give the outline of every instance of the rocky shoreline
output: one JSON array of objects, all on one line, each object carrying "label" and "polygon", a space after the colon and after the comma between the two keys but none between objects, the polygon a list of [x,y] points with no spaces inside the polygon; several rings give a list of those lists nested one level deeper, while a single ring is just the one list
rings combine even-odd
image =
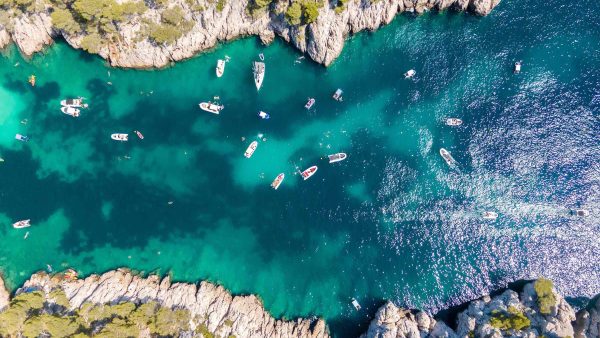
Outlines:
[{"label": "rocky shoreline", "polygon": [[[120,304],[126,302],[138,305],[153,302],[172,310],[182,309],[189,312],[191,320],[188,329],[178,334],[183,337],[202,337],[208,335],[216,337],[301,337],[322,338],[331,336],[324,320],[316,318],[288,320],[276,320],[264,309],[260,300],[255,296],[233,296],[222,287],[208,282],[201,282],[197,285],[186,283],[172,283],[168,276],[161,280],[159,276],[151,275],[146,278],[136,275],[127,269],[118,269],[99,275],[92,275],[84,279],[67,279],[63,273],[50,275],[44,272],[36,273],[18,289],[12,299],[33,292],[41,292],[46,302],[44,312],[57,316],[50,300],[57,290],[65,294],[68,311],[76,311],[90,304]],[[495,297],[486,296],[468,303],[468,307],[458,314],[454,329],[447,324],[422,311],[417,312],[400,308],[389,301],[378,310],[368,329],[360,338],[388,337],[392,338],[459,337],[463,338],[482,337],[572,337],[579,338],[599,337],[600,323],[600,300],[593,301],[588,307],[577,312],[559,295],[548,280],[539,280],[525,285],[519,293],[512,290],[507,290]],[[11,298],[0,278],[0,315],[11,306]]]},{"label": "rocky shoreline", "polygon": [[[291,24],[286,16],[289,8],[296,0],[269,1],[268,9],[249,12],[256,0],[220,1],[202,0],[174,0],[162,7],[149,7],[136,14],[127,15],[120,21],[113,20],[108,30],[105,26],[99,30],[81,29],[79,22],[58,23],[58,16],[51,15],[58,10],[68,11],[71,5],[67,3],[66,9],[61,9],[46,0],[32,0],[32,4],[26,12],[9,6],[0,20],[0,49],[13,41],[25,56],[30,56],[52,43],[54,39],[62,38],[74,48],[83,48],[104,58],[113,66],[135,68],[164,67],[172,62],[189,58],[200,52],[213,48],[217,43],[248,36],[258,36],[265,45],[278,36],[318,63],[328,66],[341,54],[347,36],[365,30],[375,30],[381,26],[390,23],[397,14],[405,12],[422,13],[426,11],[453,9],[487,16],[501,0],[368,0],[324,1],[318,9],[318,16],[314,22]],[[173,41],[158,43],[145,35],[148,27],[157,27],[164,21],[166,12],[177,7],[182,9],[177,23],[172,23],[172,28],[183,32]],[[72,20],[81,16],[62,13]],[[92,46],[90,42],[92,36],[96,39]],[[118,5],[129,1],[117,1]]]}]

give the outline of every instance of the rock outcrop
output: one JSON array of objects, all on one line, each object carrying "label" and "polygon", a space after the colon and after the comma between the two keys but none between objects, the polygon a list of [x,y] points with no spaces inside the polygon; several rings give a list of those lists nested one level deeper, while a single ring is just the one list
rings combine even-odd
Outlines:
[{"label": "rock outcrop", "polygon": [[[126,301],[137,303],[156,301],[165,307],[189,309],[193,319],[193,325],[203,325],[217,337],[228,337],[232,335],[236,337],[298,337],[321,338],[329,337],[325,322],[320,319],[298,319],[290,321],[274,319],[263,307],[259,299],[255,295],[243,296],[233,296],[222,287],[208,282],[202,282],[198,285],[183,283],[171,283],[169,276],[162,279],[155,275],[144,278],[133,274],[124,268],[97,275],[93,275],[81,280],[66,280],[59,274],[52,276],[42,272],[33,275],[16,293],[34,290],[40,290],[48,294],[55,288],[61,287],[67,297],[72,309],[79,308],[84,302],[100,304],[115,303]],[[0,288],[0,305],[5,301]]]},{"label": "rock outcrop", "polygon": [[[151,8],[142,14],[130,18],[126,21],[117,24],[117,31],[103,46],[96,51],[100,56],[108,60],[112,66],[142,68],[165,66],[172,62],[188,58],[199,52],[212,48],[220,41],[227,41],[246,36],[254,35],[259,36],[264,43],[269,43],[278,35],[317,62],[328,65],[340,55],[348,35],[364,30],[374,30],[385,24],[389,24],[398,13],[407,12],[421,13],[432,9],[439,10],[450,8],[461,10],[467,10],[480,15],[487,15],[501,0],[349,0],[342,9],[336,8],[336,1],[325,1],[315,22],[305,25],[290,25],[285,18],[285,13],[290,4],[288,0],[276,2],[271,10],[249,15],[249,0],[225,1],[204,1],[201,11],[194,10],[189,1],[175,0],[169,2],[169,8],[179,7],[183,9],[184,19],[193,24],[190,30],[171,44],[158,44],[143,36],[145,25],[149,23],[159,23],[163,9]],[[55,9],[47,5],[41,5],[42,9],[32,13],[10,12],[5,22],[0,24],[0,48],[13,40],[24,55],[29,56],[51,43],[53,38],[62,37],[73,47],[82,49],[82,43],[85,33],[69,33],[55,28],[49,14]]]}]

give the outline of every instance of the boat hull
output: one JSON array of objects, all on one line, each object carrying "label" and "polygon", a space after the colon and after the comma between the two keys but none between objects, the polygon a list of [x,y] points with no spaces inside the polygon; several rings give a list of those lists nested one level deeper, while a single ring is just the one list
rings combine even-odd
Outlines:
[{"label": "boat hull", "polygon": [[119,141],[123,142],[128,141],[128,134],[114,133],[116,134],[111,134],[111,139],[118,141]]},{"label": "boat hull", "polygon": [[329,161],[329,163],[333,163],[342,161],[346,159],[347,157],[348,156],[344,153],[338,153],[336,154],[328,155]]},{"label": "boat hull", "polygon": [[306,180],[313,176],[316,172],[317,172],[318,168],[317,166],[313,166],[307,169],[300,173],[302,174],[303,180]]},{"label": "boat hull", "polygon": [[250,158],[252,156],[256,149],[258,145],[258,143],[257,141],[253,141],[248,147],[245,152],[244,155],[246,158]]},{"label": "boat hull", "polygon": [[224,108],[223,106],[219,106],[215,104],[204,102],[203,102],[199,104],[200,109],[215,114],[220,114],[220,111]]},{"label": "boat hull", "polygon": [[276,190],[277,190],[283,181],[285,177],[285,175],[284,173],[280,173],[271,184],[271,187]]},{"label": "boat hull", "polygon": [[225,66],[225,61],[220,59],[217,63],[216,72],[217,77],[221,78],[224,72]]},{"label": "boat hull", "polygon": [[28,220],[23,220],[13,223],[13,228],[19,229],[24,228],[30,227],[30,219],[26,219]]}]

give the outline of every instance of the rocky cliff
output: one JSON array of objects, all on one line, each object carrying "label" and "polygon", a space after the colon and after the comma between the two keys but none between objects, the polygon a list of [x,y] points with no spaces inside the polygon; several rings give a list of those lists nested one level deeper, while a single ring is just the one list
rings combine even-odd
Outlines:
[{"label": "rocky cliff", "polygon": [[[316,20],[307,24],[303,23],[291,24],[286,15],[290,6],[295,0],[271,0],[266,10],[250,11],[256,0],[172,0],[162,7],[152,6],[136,15],[129,15],[126,19],[118,22],[111,19],[116,27],[101,30],[102,41],[96,41],[93,46],[83,40],[88,36],[98,34],[96,30],[76,29],[74,24],[57,26],[50,15],[59,9],[56,1],[32,0],[32,4],[24,11],[17,8],[8,7],[0,17],[0,48],[14,41],[24,55],[29,56],[41,50],[55,39],[62,36],[71,46],[88,50],[108,60],[112,66],[141,68],[150,67],[163,67],[171,62],[191,57],[197,53],[214,47],[217,43],[251,35],[259,36],[264,43],[269,43],[278,35],[317,62],[328,65],[339,56],[348,35],[364,30],[373,30],[390,22],[398,13],[411,12],[421,13],[432,9],[439,10],[449,9],[467,10],[480,15],[487,15],[501,0],[355,0],[317,1],[320,6]],[[160,24],[167,9],[183,8],[181,21],[190,25],[173,24],[184,33],[173,41],[158,43],[147,36],[148,27]],[[70,19],[82,17],[75,12]],[[135,0],[121,0],[116,3],[121,3]],[[71,5],[60,5],[69,9]]]}]

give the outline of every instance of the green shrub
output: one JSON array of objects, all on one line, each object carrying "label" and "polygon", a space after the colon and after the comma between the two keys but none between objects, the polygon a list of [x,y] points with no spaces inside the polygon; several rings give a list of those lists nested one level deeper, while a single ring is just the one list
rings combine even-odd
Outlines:
[{"label": "green shrub", "polygon": [[226,0],[218,0],[216,7],[216,9],[219,13],[220,12],[223,10],[226,3]]},{"label": "green shrub", "polygon": [[547,315],[551,313],[554,306],[556,302],[556,297],[552,291],[553,287],[553,282],[547,279],[541,278],[534,283],[534,288],[536,292],[538,300],[538,305],[540,309],[540,313]]},{"label": "green shrub", "polygon": [[103,45],[103,40],[100,36],[100,35],[96,33],[92,33],[83,37],[81,41],[81,48],[91,53],[98,53],[101,49]]},{"label": "green shrub", "polygon": [[175,42],[179,38],[184,34],[175,26],[168,24],[149,24],[149,38],[159,44],[167,44]]},{"label": "green shrub", "polygon": [[314,1],[304,1],[303,6],[302,4],[303,12],[303,17],[304,23],[309,24],[313,22],[315,22],[319,15],[319,11],[318,10],[322,5],[322,3],[318,3]]},{"label": "green shrub", "polygon": [[170,24],[176,26],[180,24],[184,21],[184,15],[182,9],[179,7],[172,7],[174,8],[169,8],[164,10],[162,13],[162,22]]},{"label": "green shrub", "polygon": [[297,2],[293,2],[288,8],[285,14],[285,16],[288,22],[289,23],[293,25],[297,25],[301,23],[302,12],[302,8],[300,4]]},{"label": "green shrub", "polygon": [[520,311],[513,307],[509,307],[508,313],[494,313],[490,320],[490,325],[501,330],[514,330],[519,331],[530,326],[531,324],[530,320]]}]

